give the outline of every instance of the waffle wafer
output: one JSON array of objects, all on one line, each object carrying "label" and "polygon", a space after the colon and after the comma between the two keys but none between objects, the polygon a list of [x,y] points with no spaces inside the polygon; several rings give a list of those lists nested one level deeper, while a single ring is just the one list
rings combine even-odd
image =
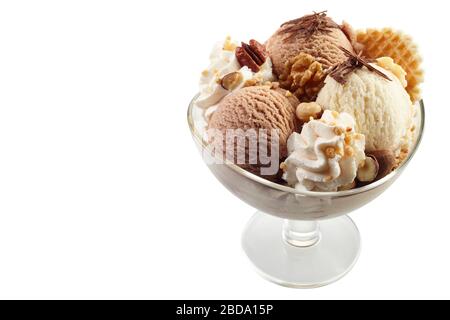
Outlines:
[{"label": "waffle wafer", "polygon": [[412,41],[411,37],[400,32],[389,28],[385,28],[383,29],[370,29],[359,31],[357,33],[357,42],[364,46],[363,55],[368,58],[374,59],[386,56],[390,57],[407,72],[406,79],[408,83],[406,89],[410,96],[413,103],[420,100],[420,85],[423,81],[423,71],[421,68],[421,64],[422,60],[418,52],[416,44]]}]

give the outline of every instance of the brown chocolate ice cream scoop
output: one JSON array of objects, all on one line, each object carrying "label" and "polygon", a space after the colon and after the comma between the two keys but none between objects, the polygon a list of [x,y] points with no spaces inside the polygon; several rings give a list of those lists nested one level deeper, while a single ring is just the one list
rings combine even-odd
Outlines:
[{"label": "brown chocolate ice cream scoop", "polygon": [[[227,96],[220,102],[209,123],[209,129],[215,129],[221,133],[222,140],[224,147],[223,152],[226,153],[226,145],[232,143],[231,148],[234,152],[233,158],[226,157],[246,170],[274,181],[279,174],[279,165],[287,156],[287,141],[290,135],[299,128],[295,114],[296,107],[299,102],[293,95],[282,89],[274,89],[267,86],[254,86],[238,90]],[[267,151],[266,155],[271,158],[271,163],[264,163],[260,153],[254,154],[254,150],[262,147]],[[275,163],[277,169],[271,174],[261,174],[261,167],[269,167]],[[268,138],[252,143],[251,138],[259,136],[263,129]],[[272,145],[272,136],[275,131],[278,136],[279,143]],[[245,155],[244,163],[238,159],[238,155]],[[238,143],[239,138],[245,138],[245,144]],[[227,133],[236,135],[235,139]],[[249,148],[253,144],[253,149]]]},{"label": "brown chocolate ice cream scoop", "polygon": [[278,76],[282,74],[287,62],[301,53],[309,54],[322,64],[325,69],[344,62],[347,58],[340,48],[343,47],[349,51],[354,52],[351,42],[347,33],[348,28],[343,29],[323,12],[321,12],[284,23],[266,43],[266,49],[272,61],[274,69],[274,73]]}]

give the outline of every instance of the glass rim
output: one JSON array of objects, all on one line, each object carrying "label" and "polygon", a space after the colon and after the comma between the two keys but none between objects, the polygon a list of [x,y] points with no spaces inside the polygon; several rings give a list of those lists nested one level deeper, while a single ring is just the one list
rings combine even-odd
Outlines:
[{"label": "glass rim", "polygon": [[[264,185],[270,188],[296,195],[302,196],[323,198],[324,197],[341,197],[350,196],[367,192],[376,188],[384,184],[401,173],[402,169],[409,163],[414,156],[422,140],[425,126],[425,112],[423,98],[418,102],[421,117],[419,131],[414,147],[409,153],[407,158],[395,170],[385,177],[368,185],[358,188],[345,191],[329,192],[303,191],[299,191],[294,188],[273,182],[256,175],[244,169],[228,160],[225,160],[223,164],[239,174],[253,181]],[[195,127],[194,120],[192,114],[196,101],[200,94],[196,94],[190,103],[187,112],[187,118],[189,127],[193,137],[196,141],[204,150],[207,146],[201,135]]]}]

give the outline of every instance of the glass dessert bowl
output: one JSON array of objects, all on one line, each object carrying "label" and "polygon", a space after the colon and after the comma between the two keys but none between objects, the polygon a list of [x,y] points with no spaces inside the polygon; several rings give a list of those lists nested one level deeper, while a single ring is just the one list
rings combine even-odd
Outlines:
[{"label": "glass dessert bowl", "polygon": [[216,163],[208,150],[205,138],[205,121],[202,109],[196,106],[197,95],[190,103],[187,116],[189,127],[194,140],[210,170],[219,181],[231,192],[240,199],[258,210],[245,228],[242,238],[242,246],[248,257],[262,276],[271,281],[280,285],[296,288],[310,288],[323,286],[338,280],[350,271],[358,259],[360,248],[360,238],[358,229],[347,215],[374,200],[396,181],[414,156],[421,141],[424,128],[425,115],[423,100],[416,104],[416,130],[413,144],[407,157],[397,169],[382,179],[360,188],[337,192],[317,192],[299,191],[293,188],[272,182],[253,174],[230,162]]}]

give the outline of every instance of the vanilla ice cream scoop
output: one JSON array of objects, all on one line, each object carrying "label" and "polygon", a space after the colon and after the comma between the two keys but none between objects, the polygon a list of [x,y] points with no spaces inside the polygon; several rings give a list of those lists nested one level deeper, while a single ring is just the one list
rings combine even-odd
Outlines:
[{"label": "vanilla ice cream scoop", "polygon": [[355,121],[349,114],[333,112],[327,109],[320,120],[312,120],[304,125],[300,134],[294,132],[288,140],[288,148],[289,156],[282,166],[284,172],[283,179],[291,186],[299,190],[330,192],[335,192],[341,187],[352,184],[355,180],[358,168],[365,158],[364,148],[365,142],[364,136],[355,132]]},{"label": "vanilla ice cream scoop", "polygon": [[412,123],[413,111],[411,100],[402,83],[393,73],[373,64],[377,69],[389,77],[390,81],[373,72],[371,72],[365,67],[355,70],[347,77],[345,84],[338,83],[332,76],[328,76],[325,81],[325,85],[320,92],[316,101],[325,109],[348,113],[356,120],[355,130],[364,135],[366,140],[365,148],[367,152],[382,150],[391,150],[397,153],[409,143],[409,134]]}]

